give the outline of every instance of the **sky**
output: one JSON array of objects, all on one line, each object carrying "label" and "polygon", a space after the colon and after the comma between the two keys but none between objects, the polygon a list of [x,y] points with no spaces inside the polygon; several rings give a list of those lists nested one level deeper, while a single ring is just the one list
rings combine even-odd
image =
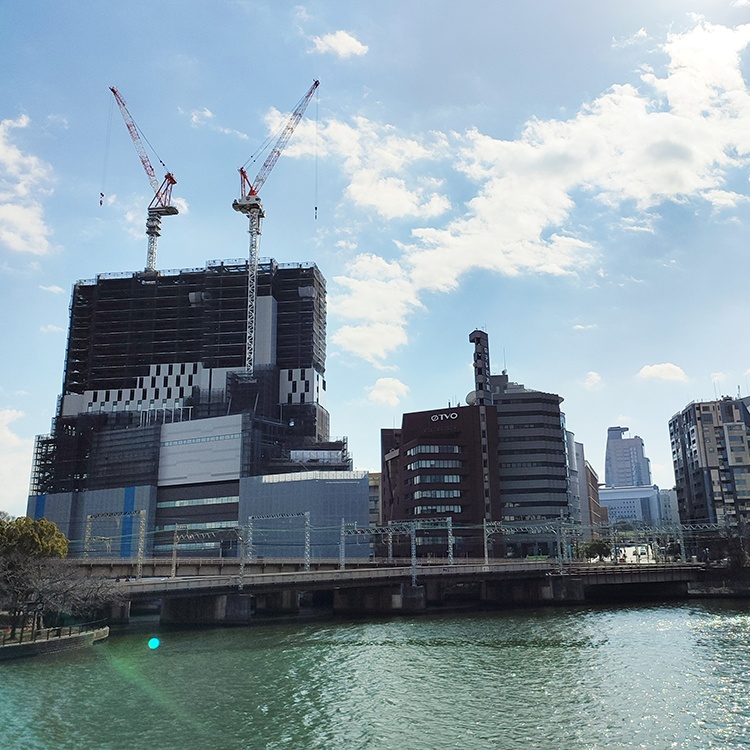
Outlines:
[{"label": "sky", "polygon": [[0,508],[17,516],[25,512],[34,436],[49,432],[61,388],[71,290],[74,282],[104,273],[142,271],[146,261],[145,215],[153,193],[109,88],[116,85],[148,143],[158,178],[169,169],[178,179],[172,195],[181,215],[164,218],[156,265],[161,269],[203,267],[208,260],[247,258],[247,221],[230,207],[239,192],[238,170],[275,134],[315,78],[321,86],[261,193],[266,214],[259,255],[283,263],[314,261],[328,281],[327,404],[333,437],[347,436],[356,469],[380,470],[379,430],[400,425],[401,414],[463,403],[472,386],[470,331],[488,331],[492,370],[530,388],[562,395],[566,422],[603,482],[606,427],[620,425],[643,438],[657,485],[673,487],[668,420],[691,402],[750,393],[750,353],[746,344],[750,167],[750,0],[575,0],[380,2],[252,0],[130,2],[7,0],[0,7],[0,441]]}]

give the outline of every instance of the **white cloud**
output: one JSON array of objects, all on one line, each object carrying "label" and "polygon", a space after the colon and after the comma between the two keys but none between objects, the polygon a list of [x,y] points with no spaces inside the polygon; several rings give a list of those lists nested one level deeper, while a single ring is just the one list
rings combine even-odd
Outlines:
[{"label": "white cloud", "polygon": [[637,374],[637,378],[644,379],[659,380],[675,382],[687,382],[688,378],[683,369],[676,365],[671,363],[663,363],[661,364],[647,365],[643,366]]},{"label": "white cloud", "polygon": [[577,324],[573,326],[573,330],[592,330],[598,328],[597,324]]},{"label": "white cloud", "polygon": [[643,43],[651,38],[644,28],[640,28],[639,30],[630,36],[617,40],[613,40],[613,48],[623,48]]},{"label": "white cloud", "polygon": [[240,131],[222,126],[216,122],[214,113],[206,107],[200,109],[192,110],[189,114],[192,127],[205,127],[212,131],[227,135],[234,136],[243,140],[248,140],[249,136],[245,133]]},{"label": "white cloud", "polygon": [[31,462],[33,450],[33,441],[29,439],[23,439],[11,430],[11,423],[23,417],[23,412],[12,409],[0,409],[0,510],[4,510],[15,516],[24,515],[26,511],[28,491],[28,483],[31,471]]},{"label": "white cloud", "polygon": [[[590,207],[619,216],[621,231],[653,232],[660,215],[653,209],[665,203],[699,199],[716,208],[730,207],[741,199],[725,187],[728,169],[745,166],[750,160],[750,94],[740,71],[740,56],[750,41],[750,25],[729,28],[698,21],[694,28],[682,34],[671,34],[662,48],[670,60],[663,76],[645,69],[639,86],[615,84],[567,120],[530,120],[516,140],[501,140],[478,132],[400,136],[393,127],[378,125],[360,116],[349,123],[329,121],[320,128],[321,149],[341,158],[348,181],[345,198],[385,220],[431,220],[412,229],[409,241],[396,244],[396,259],[382,259],[391,269],[388,276],[365,276],[379,284],[378,295],[395,308],[389,317],[381,303],[369,314],[359,295],[365,294],[363,277],[351,274],[337,279],[341,292],[334,307],[357,311],[356,319],[334,334],[333,342],[374,363],[407,341],[408,315],[420,306],[424,293],[456,289],[467,272],[483,270],[510,276],[534,274],[572,275],[600,262],[604,250],[592,245],[583,229],[575,231],[577,212]],[[473,187],[473,197],[451,200],[438,173],[448,167],[460,172]],[[309,123],[296,143],[297,154],[313,153],[314,125]],[[386,344],[373,341],[373,331],[385,324],[395,337]],[[458,204],[464,208],[441,224],[436,220]]]},{"label": "white cloud", "polygon": [[[447,212],[452,205],[444,192],[444,182],[427,171],[446,158],[448,151],[448,137],[443,134],[431,132],[423,136],[407,137],[398,134],[393,126],[379,124],[363,117],[356,117],[349,123],[332,120],[316,125],[310,121],[301,122],[284,153],[289,157],[325,155],[341,159],[343,171],[348,181],[345,193],[346,198],[359,208],[376,212],[381,219],[433,219]],[[266,117],[268,133],[278,133],[290,116],[272,108]]]},{"label": "white cloud", "polygon": [[36,156],[23,153],[10,139],[14,129],[27,127],[31,121],[23,114],[15,120],[0,120],[0,245],[13,252],[47,255],[52,249],[49,239],[50,231],[45,222],[39,196],[48,194],[53,169]]},{"label": "white cloud", "polygon": [[592,389],[601,384],[602,378],[600,374],[594,371],[589,371],[583,383],[584,387],[588,389]]},{"label": "white cloud", "polygon": [[45,334],[50,333],[65,333],[65,328],[55,325],[49,324],[40,327],[40,331]]},{"label": "white cloud", "polygon": [[50,285],[48,286],[40,285],[39,288],[44,291],[49,293],[56,294],[64,294],[65,290],[61,287],[57,285]]},{"label": "white cloud", "polygon": [[397,406],[410,390],[408,386],[396,378],[379,378],[372,387],[368,388],[368,397],[371,402],[378,404],[384,404],[390,406]]},{"label": "white cloud", "polygon": [[362,56],[368,53],[369,48],[358,40],[351,33],[341,30],[321,36],[316,36],[312,38],[314,46],[312,52],[324,54],[331,53],[341,58],[347,58],[353,56]]}]

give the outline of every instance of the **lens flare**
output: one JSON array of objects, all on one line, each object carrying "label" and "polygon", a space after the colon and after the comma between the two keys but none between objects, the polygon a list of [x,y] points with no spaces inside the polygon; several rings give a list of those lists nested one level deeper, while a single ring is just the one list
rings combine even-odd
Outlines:
[{"label": "lens flare", "polygon": [[148,647],[153,650],[157,649],[160,645],[160,639],[156,637],[152,637],[148,642]]}]

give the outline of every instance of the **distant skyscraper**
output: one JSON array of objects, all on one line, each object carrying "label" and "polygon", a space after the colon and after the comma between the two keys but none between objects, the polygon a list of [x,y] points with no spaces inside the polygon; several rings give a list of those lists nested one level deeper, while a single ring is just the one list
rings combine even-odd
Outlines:
[{"label": "distant skyscraper", "polygon": [[627,427],[616,426],[608,428],[605,463],[605,486],[611,487],[647,486],[651,484],[650,460],[645,456],[643,440],[639,437],[624,438],[623,434],[629,431]]}]

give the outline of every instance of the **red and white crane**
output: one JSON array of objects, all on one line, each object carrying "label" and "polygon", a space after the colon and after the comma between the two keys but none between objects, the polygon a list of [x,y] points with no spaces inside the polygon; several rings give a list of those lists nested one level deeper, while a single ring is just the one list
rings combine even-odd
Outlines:
[{"label": "red and white crane", "polygon": [[255,337],[255,317],[259,238],[261,233],[261,221],[265,215],[258,193],[271,172],[301,119],[320,82],[315,80],[310,88],[297,105],[253,182],[249,179],[244,166],[239,169],[241,185],[241,197],[233,202],[233,209],[248,216],[250,241],[249,248],[247,320],[245,355],[245,369],[247,373],[252,374],[254,363]]},{"label": "red and white crane", "polygon": [[[177,183],[173,174],[167,171],[163,181],[159,186],[155,173],[142,142],[139,129],[129,112],[124,99],[115,87],[110,87],[117,103],[155,195],[148,207],[146,226],[146,233],[148,237],[148,247],[146,271],[156,272],[157,244],[157,239],[160,235],[161,217],[178,214],[178,210],[171,202],[172,187]],[[166,167],[160,159],[162,166]]]}]

